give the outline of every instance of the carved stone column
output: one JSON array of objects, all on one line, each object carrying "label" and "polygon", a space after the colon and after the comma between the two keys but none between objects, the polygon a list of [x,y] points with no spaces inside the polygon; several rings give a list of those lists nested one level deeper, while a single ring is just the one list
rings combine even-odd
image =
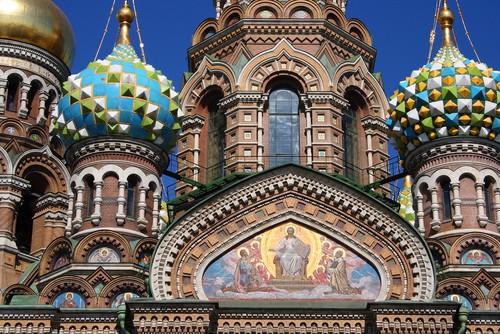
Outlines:
[{"label": "carved stone column", "polygon": [[29,112],[27,104],[28,102],[28,93],[31,87],[32,86],[28,84],[23,82],[20,86],[21,97],[20,98],[20,105],[19,109],[18,114],[20,118],[26,118]]},{"label": "carved stone column", "polygon": [[431,229],[436,232],[440,230],[440,223],[441,225],[439,214],[439,210],[440,206],[438,202],[438,191],[435,187],[431,189],[431,200],[432,218]]},{"label": "carved stone column", "polygon": [[2,114],[5,112],[6,102],[6,93],[7,93],[6,89],[8,82],[6,79],[0,79],[0,114]]},{"label": "carved stone column", "polygon": [[367,132],[366,134],[367,150],[366,155],[367,153],[368,169],[368,183],[372,184],[374,181],[373,160],[373,151],[372,134]]},{"label": "carved stone column", "polygon": [[200,173],[200,169],[199,165],[200,161],[200,139],[201,129],[197,129],[199,128],[193,130],[193,157],[192,176],[193,180],[198,181],[199,181]]},{"label": "carved stone column", "polygon": [[424,235],[425,233],[424,219],[425,213],[424,214],[423,196],[419,194],[419,195],[416,196],[417,204],[417,215],[418,227],[421,234]]},{"label": "carved stone column", "polygon": [[268,98],[267,94],[266,96],[263,96],[258,106],[257,113],[257,140],[258,144],[257,149],[257,160],[258,158],[257,171],[261,172],[265,169],[264,160],[264,127],[263,122],[264,112],[264,108]]},{"label": "carved stone column", "polygon": [[452,183],[451,186],[453,194],[453,198],[452,203],[454,207],[454,211],[453,222],[456,227],[462,227],[463,217],[461,213],[461,202],[462,202],[460,198],[460,184],[458,183]]},{"label": "carved stone column", "polygon": [[153,206],[152,217],[153,218],[152,225],[152,233],[155,238],[159,235],[160,227],[160,216],[161,198],[161,194],[155,193],[154,196]]},{"label": "carved stone column", "polygon": [[17,248],[14,237],[16,226],[15,226],[17,215],[17,211],[22,200],[23,192],[27,190],[30,186],[28,182],[18,177],[10,175],[0,175],[0,241],[0,245]]},{"label": "carved stone column", "polygon": [[73,220],[73,228],[74,230],[78,230],[81,228],[83,220],[82,219],[82,212],[84,204],[83,202],[83,198],[84,186],[80,186],[76,187],[76,189],[77,193],[75,207],[75,217]]},{"label": "carved stone column", "polygon": [[96,226],[100,224],[101,220],[101,211],[102,201],[103,203],[102,195],[103,181],[96,181],[94,184],[95,188],[94,209],[92,216],[91,215],[92,224]]},{"label": "carved stone column", "polygon": [[479,226],[483,228],[487,226],[488,222],[488,218],[486,214],[485,206],[485,202],[483,194],[484,194],[484,183],[478,182],[477,181],[475,185],[476,191],[476,202],[478,214],[478,222]]},{"label": "carved stone column", "polygon": [[313,166],[313,157],[312,136],[312,111],[310,107],[306,106],[305,110],[306,124],[305,133],[306,131],[306,157],[307,161],[306,163],[307,167],[312,168]]},{"label": "carved stone column", "polygon": [[146,198],[146,192],[147,192],[149,188],[147,187],[141,186],[139,189],[139,201],[138,203],[139,213],[137,221],[139,228],[141,231],[146,229],[147,221],[145,217],[145,212],[147,207]]},{"label": "carved stone column", "polygon": [[48,93],[44,91],[42,91],[39,95],[39,104],[37,120],[37,124],[41,126],[45,125],[47,121],[47,117],[45,117],[46,110],[48,106],[47,107],[46,103],[49,97]]},{"label": "carved stone column", "polygon": [[495,198],[495,202],[494,207],[496,214],[496,224],[499,231],[500,231],[500,188],[495,188],[494,190]]},{"label": "carved stone column", "polygon": [[116,221],[118,226],[122,226],[124,225],[126,220],[125,207],[126,203],[125,192],[126,187],[128,183],[125,181],[119,181],[119,189],[117,201],[118,203],[118,207],[116,217]]},{"label": "carved stone column", "polygon": [[73,219],[75,203],[75,196],[72,190],[68,196],[69,201],[68,204],[67,219],[65,231],[65,235],[68,237],[72,236],[71,235],[71,228]]}]

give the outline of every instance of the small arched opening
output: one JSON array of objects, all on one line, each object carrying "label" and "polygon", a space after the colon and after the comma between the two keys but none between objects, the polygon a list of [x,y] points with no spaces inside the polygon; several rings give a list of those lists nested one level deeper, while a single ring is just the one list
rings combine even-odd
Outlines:
[{"label": "small arched opening", "polygon": [[7,92],[6,107],[7,111],[15,112],[18,110],[20,101],[20,86],[22,82],[22,78],[16,74],[10,74],[7,79]]}]

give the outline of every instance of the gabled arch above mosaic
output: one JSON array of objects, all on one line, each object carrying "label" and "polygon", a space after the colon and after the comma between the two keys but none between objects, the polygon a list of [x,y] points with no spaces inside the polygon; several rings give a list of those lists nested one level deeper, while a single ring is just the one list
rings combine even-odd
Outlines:
[{"label": "gabled arch above mosaic", "polygon": [[371,194],[366,193],[334,177],[296,166],[289,165],[273,169],[237,182],[221,193],[200,203],[189,211],[168,229],[157,246],[151,269],[151,289],[155,299],[191,298],[205,300],[243,299],[330,300],[386,300],[393,299],[432,300],[435,281],[430,252],[416,230]]}]

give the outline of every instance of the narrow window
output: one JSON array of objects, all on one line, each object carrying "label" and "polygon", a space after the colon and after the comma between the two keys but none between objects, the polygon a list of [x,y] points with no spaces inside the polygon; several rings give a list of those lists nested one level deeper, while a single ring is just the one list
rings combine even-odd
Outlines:
[{"label": "narrow window", "polygon": [[289,163],[299,164],[300,160],[300,144],[299,133],[300,129],[299,116],[299,97],[296,92],[287,88],[280,88],[271,92],[269,100],[269,156],[270,154],[269,164],[271,168],[277,166]]},{"label": "narrow window", "polygon": [[441,182],[442,192],[442,196],[443,216],[443,220],[450,220],[452,216],[451,195],[450,182],[448,181],[443,181]]}]

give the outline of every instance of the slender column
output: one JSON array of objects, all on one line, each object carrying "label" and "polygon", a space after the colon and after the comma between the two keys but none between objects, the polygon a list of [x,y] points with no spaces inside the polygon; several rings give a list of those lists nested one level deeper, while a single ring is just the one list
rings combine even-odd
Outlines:
[{"label": "slender column", "polygon": [[9,246],[15,248],[17,248],[16,244],[14,240],[15,228],[16,213],[18,205],[22,201],[19,197],[6,193],[0,195],[0,245],[3,246]]},{"label": "slender column", "polygon": [[258,143],[257,152],[258,162],[257,171],[261,173],[264,169],[264,146],[263,139],[264,135],[263,118],[265,101],[268,99],[264,97],[262,100],[262,102],[259,106],[257,110],[257,139]]},{"label": "slender column", "polygon": [[306,151],[307,161],[306,163],[307,167],[312,168],[313,164],[312,140],[312,113],[311,108],[306,107],[305,111],[306,121]]},{"label": "slender column", "polygon": [[423,196],[419,194],[419,195],[416,196],[417,204],[417,215],[418,227],[421,234],[423,235],[425,234],[424,217],[425,216],[423,202]]},{"label": "slender column", "polygon": [[193,169],[192,167],[193,173],[192,177],[194,181],[199,181],[200,167],[199,168],[200,158],[200,135],[201,129],[195,129],[193,132],[193,139],[194,143],[193,154]]},{"label": "slender column", "polygon": [[145,230],[146,228],[147,221],[145,217],[145,212],[147,207],[146,200],[146,193],[148,189],[149,188],[141,186],[139,189],[139,204],[138,202],[139,213],[137,221],[140,230]]},{"label": "slender column", "polygon": [[82,210],[84,205],[83,200],[83,198],[84,186],[80,186],[76,187],[77,194],[75,208],[76,209],[75,213],[75,217],[73,221],[73,227],[75,230],[79,230],[81,228],[82,224]]},{"label": "slender column", "polygon": [[161,198],[161,194],[154,194],[153,210],[152,215],[153,219],[152,224],[152,233],[155,237],[159,235],[160,229],[160,218],[159,220],[160,214]]},{"label": "slender column", "polygon": [[28,93],[31,87],[32,86],[28,84],[23,82],[21,85],[20,89],[21,95],[20,102],[20,106],[18,114],[21,118],[26,118],[28,114],[28,109],[27,105],[28,101]]},{"label": "slender column", "polygon": [[[373,167],[373,151],[372,134],[368,133],[366,134],[367,148],[368,170],[369,184],[371,184],[375,181],[374,179],[373,170],[372,165]],[[355,149],[357,148],[352,148]]]},{"label": "slender column", "polygon": [[126,215],[125,212],[125,206],[126,202],[125,193],[125,189],[127,185],[127,181],[120,181],[119,184],[119,191],[117,200],[118,204],[117,214],[116,217],[117,225],[121,226],[125,224]]},{"label": "slender column", "polygon": [[8,82],[6,79],[0,79],[0,114],[2,114],[5,112],[6,102],[6,95],[7,91],[6,89]]},{"label": "slender column", "polygon": [[483,228],[487,226],[488,221],[488,217],[486,216],[485,209],[485,201],[483,196],[484,188],[484,183],[478,182],[475,184],[476,192],[476,202],[478,213],[478,220],[479,226]]},{"label": "slender column", "polygon": [[440,207],[438,203],[438,192],[437,188],[432,188],[431,191],[431,200],[432,218],[431,229],[437,232],[438,231],[440,230],[440,224],[439,209]]},{"label": "slender column", "polygon": [[495,202],[494,209],[495,207],[496,217],[496,224],[499,231],[500,231],[500,188],[495,188],[494,190]]},{"label": "slender column", "polygon": [[454,211],[453,222],[456,227],[462,227],[463,217],[461,213],[461,202],[462,202],[460,198],[460,184],[458,183],[452,183],[451,186],[453,194],[453,198],[452,203],[454,207]]},{"label": "slender column", "polygon": [[216,0],[216,18],[218,19],[220,17],[221,13],[221,0]]},{"label": "slender column", "polygon": [[41,126],[45,125],[47,121],[47,117],[45,117],[46,110],[47,108],[46,103],[48,99],[49,96],[47,92],[41,92],[39,95],[39,106],[37,120],[37,124]]},{"label": "slender column", "polygon": [[65,235],[68,237],[72,235],[71,234],[72,230],[71,229],[74,211],[74,205],[75,207],[74,199],[75,201],[75,196],[73,192],[71,192],[68,196],[69,201],[68,204],[67,219],[65,231]]},{"label": "slender column", "polygon": [[101,211],[102,201],[103,203],[102,195],[103,181],[96,181],[94,184],[95,188],[94,209],[94,211],[91,218],[92,220],[92,224],[96,226],[100,224],[101,220]]}]

